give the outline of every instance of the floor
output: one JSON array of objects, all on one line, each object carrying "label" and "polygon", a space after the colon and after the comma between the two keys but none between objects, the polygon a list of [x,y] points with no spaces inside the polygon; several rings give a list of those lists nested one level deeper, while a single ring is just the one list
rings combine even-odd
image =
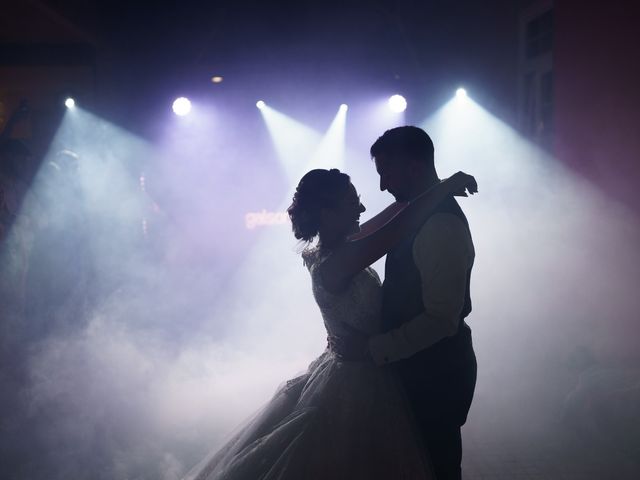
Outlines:
[{"label": "floor", "polygon": [[463,466],[463,480],[470,480],[589,480],[608,479],[623,480],[640,480],[640,460],[625,454],[605,442],[595,442],[591,439],[582,438],[570,432],[555,433],[551,435],[531,435],[530,432],[522,437],[505,435],[497,439],[492,435],[492,440],[485,440],[475,432],[471,432],[467,435],[463,429],[464,443]]}]

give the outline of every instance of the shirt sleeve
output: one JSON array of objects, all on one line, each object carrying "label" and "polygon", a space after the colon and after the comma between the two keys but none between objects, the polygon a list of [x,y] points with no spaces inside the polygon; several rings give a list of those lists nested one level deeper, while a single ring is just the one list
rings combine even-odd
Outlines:
[{"label": "shirt sleeve", "polygon": [[440,213],[432,216],[425,224],[414,241],[413,250],[414,261],[419,270],[422,283],[422,298],[425,311],[397,328],[370,338],[369,347],[374,361],[380,365],[408,358],[420,351],[428,348],[440,340],[457,332],[461,312],[464,307],[468,272],[473,263],[475,254],[470,234],[461,219],[452,214]]}]

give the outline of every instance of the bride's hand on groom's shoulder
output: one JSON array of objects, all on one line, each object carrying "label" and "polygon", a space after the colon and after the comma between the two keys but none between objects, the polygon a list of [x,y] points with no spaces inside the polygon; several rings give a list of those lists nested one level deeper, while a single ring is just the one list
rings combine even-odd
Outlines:
[{"label": "bride's hand on groom's shoulder", "polygon": [[447,180],[452,182],[453,195],[467,197],[469,193],[472,195],[478,192],[478,185],[476,180],[474,176],[464,173],[466,172],[459,171]]}]

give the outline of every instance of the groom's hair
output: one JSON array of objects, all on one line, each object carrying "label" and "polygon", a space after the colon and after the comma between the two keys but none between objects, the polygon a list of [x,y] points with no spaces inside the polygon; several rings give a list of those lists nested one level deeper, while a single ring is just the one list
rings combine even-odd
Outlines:
[{"label": "groom's hair", "polygon": [[370,150],[371,157],[375,158],[381,155],[408,157],[424,161],[433,166],[434,164],[434,146],[432,141],[428,134],[420,128],[413,126],[402,126],[388,130],[374,142]]}]

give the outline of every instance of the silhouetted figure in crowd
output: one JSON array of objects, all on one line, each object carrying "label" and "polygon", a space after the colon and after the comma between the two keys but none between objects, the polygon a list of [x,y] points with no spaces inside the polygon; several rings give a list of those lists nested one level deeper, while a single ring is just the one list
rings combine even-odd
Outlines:
[{"label": "silhouetted figure in crowd", "polygon": [[13,222],[18,216],[22,200],[25,196],[28,187],[24,179],[23,173],[28,163],[31,156],[30,150],[22,141],[15,139],[5,139],[0,142],[0,237],[4,237]]},{"label": "silhouetted figure in crowd", "polygon": [[76,153],[63,149],[42,166],[38,179],[38,193],[42,208],[30,255],[26,286],[26,311],[31,337],[35,339],[44,337],[55,329],[69,327],[82,319],[87,307],[87,290],[90,286],[93,275],[89,218],[85,209],[85,198],[78,173],[80,159]]},{"label": "silhouetted figure in crowd", "polygon": [[0,303],[7,323],[7,318],[13,319],[15,324],[19,324],[23,315],[25,288],[25,276],[27,268],[28,254],[32,236],[32,219],[29,211],[25,212],[24,204],[29,195],[27,186],[20,173],[31,157],[31,152],[22,141],[14,139],[0,140],[0,297]]}]

